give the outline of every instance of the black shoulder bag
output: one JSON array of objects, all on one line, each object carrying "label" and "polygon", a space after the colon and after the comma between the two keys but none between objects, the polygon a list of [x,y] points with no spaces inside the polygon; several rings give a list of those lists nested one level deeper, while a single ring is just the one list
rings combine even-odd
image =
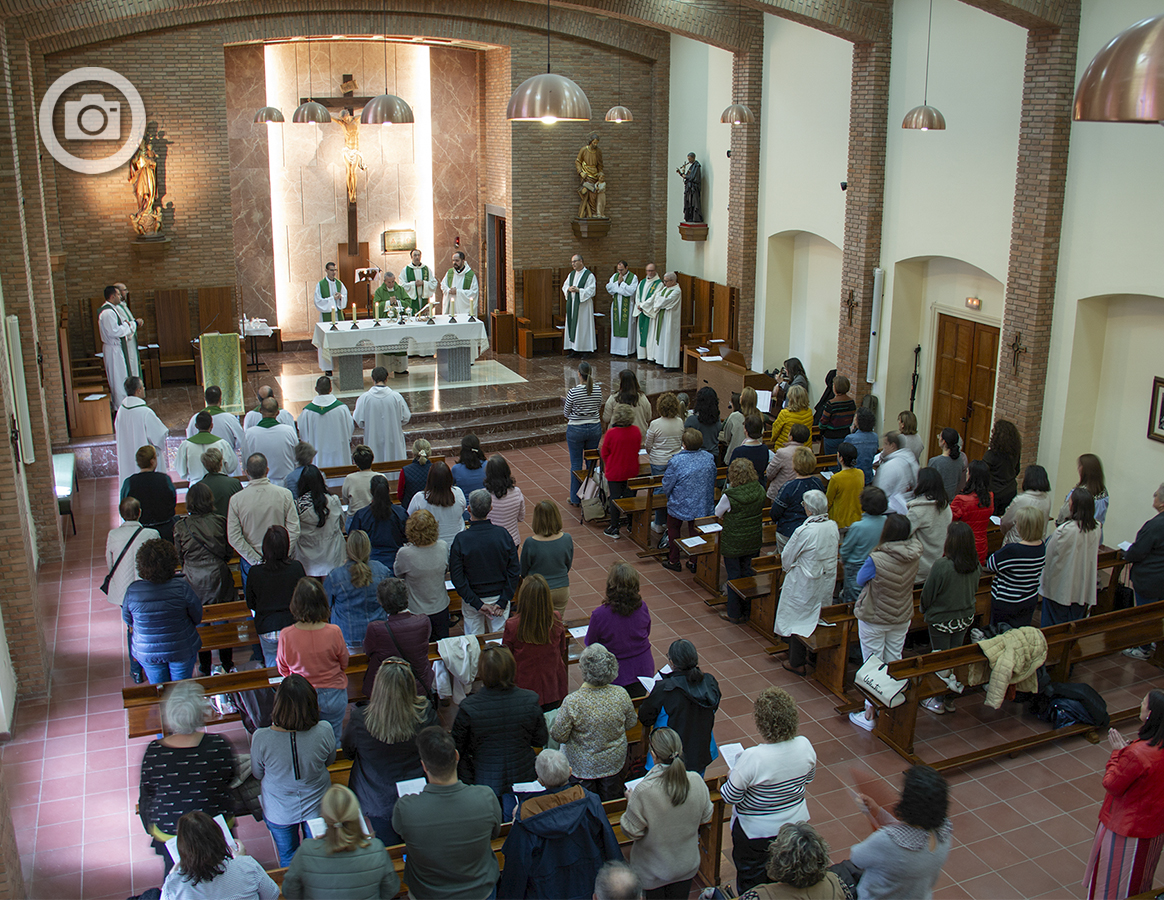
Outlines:
[{"label": "black shoulder bag", "polygon": [[100,590],[107,595],[112,578],[128,551],[133,544],[143,527],[139,524],[138,530],[134,532],[122,550],[100,587]]}]

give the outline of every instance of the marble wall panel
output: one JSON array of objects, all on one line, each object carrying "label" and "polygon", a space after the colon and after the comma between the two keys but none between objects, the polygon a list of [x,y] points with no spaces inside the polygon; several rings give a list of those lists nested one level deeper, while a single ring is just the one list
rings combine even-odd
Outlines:
[{"label": "marble wall panel", "polygon": [[283,151],[282,166],[286,171],[293,172],[302,167],[313,167],[317,165],[319,154],[319,148],[322,138],[320,125],[298,125],[286,123],[282,126],[283,136]]},{"label": "marble wall panel", "polygon": [[299,171],[302,201],[298,221],[306,225],[315,225],[334,222],[338,214],[336,197],[334,165],[329,167],[302,167]]},{"label": "marble wall panel", "polygon": [[[402,222],[414,223],[416,218],[416,208],[418,200],[418,187],[416,166],[410,162],[399,162],[396,167],[399,196],[399,215]],[[410,223],[407,227],[414,227]]]},{"label": "marble wall panel", "polygon": [[454,238],[460,237],[460,249],[465,253],[469,265],[483,275],[484,261],[481,257],[480,229],[477,212],[478,186],[478,112],[477,55],[475,51],[433,47],[430,51],[430,77],[432,108],[432,150],[434,229],[434,250],[439,270],[443,270],[455,247]]},{"label": "marble wall panel", "polygon": [[325,42],[317,41],[309,41],[307,45],[308,59],[309,63],[308,72],[308,82],[305,88],[304,96],[339,96],[339,81],[332,78],[330,46]]},{"label": "marble wall panel", "polygon": [[394,164],[380,164],[370,168],[366,180],[368,200],[367,207],[370,216],[375,220],[386,223],[385,227],[398,227],[401,217],[398,166]]},{"label": "marble wall panel", "polygon": [[287,255],[289,271],[286,281],[291,282],[310,280],[318,281],[322,276],[324,260],[321,248],[321,226],[316,224],[295,224],[289,223],[286,227]]},{"label": "marble wall panel", "polygon": [[225,95],[230,173],[230,198],[232,214],[232,237],[237,294],[241,307],[248,315],[266,318],[273,323],[278,322],[274,276],[274,253],[267,125],[253,124],[254,112],[266,103],[264,47],[256,45],[224,48]]},{"label": "marble wall panel", "polygon": [[[369,90],[368,79],[365,74],[363,46],[362,42],[335,41],[328,43],[330,60],[330,77],[329,86],[335,86],[327,93],[337,97],[340,92],[339,87],[342,83],[344,74],[351,74],[359,86],[356,92],[357,96],[373,96],[380,91]],[[377,73],[383,68],[382,60],[369,77],[379,83],[383,76]]]}]

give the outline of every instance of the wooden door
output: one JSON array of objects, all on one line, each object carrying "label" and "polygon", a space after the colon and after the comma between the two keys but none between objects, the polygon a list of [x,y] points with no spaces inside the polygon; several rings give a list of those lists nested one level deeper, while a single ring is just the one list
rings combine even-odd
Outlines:
[{"label": "wooden door", "polygon": [[1000,333],[998,328],[946,315],[939,315],[935,376],[935,386],[929,443],[930,455],[938,455],[937,435],[943,427],[955,427],[962,436],[964,449],[970,459],[980,459],[987,446],[992,425],[993,403]]}]

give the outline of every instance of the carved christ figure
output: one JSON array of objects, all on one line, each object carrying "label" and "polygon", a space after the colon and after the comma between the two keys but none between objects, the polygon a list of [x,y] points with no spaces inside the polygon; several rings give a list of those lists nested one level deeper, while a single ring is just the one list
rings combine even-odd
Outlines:
[{"label": "carved christ figure", "polygon": [[343,155],[346,167],[346,181],[349,203],[356,203],[356,169],[364,170],[368,169],[359,150],[359,118],[355,117],[351,110],[345,110],[339,121],[344,131],[344,144]]}]

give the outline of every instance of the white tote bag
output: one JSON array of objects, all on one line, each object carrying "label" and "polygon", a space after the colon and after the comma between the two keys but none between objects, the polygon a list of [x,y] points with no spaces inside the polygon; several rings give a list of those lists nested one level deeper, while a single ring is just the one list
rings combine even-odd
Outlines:
[{"label": "white tote bag", "polygon": [[895,679],[887,674],[887,664],[883,663],[877,655],[872,655],[860,668],[856,674],[855,683],[857,687],[889,708],[895,708],[905,703],[908,681]]}]

